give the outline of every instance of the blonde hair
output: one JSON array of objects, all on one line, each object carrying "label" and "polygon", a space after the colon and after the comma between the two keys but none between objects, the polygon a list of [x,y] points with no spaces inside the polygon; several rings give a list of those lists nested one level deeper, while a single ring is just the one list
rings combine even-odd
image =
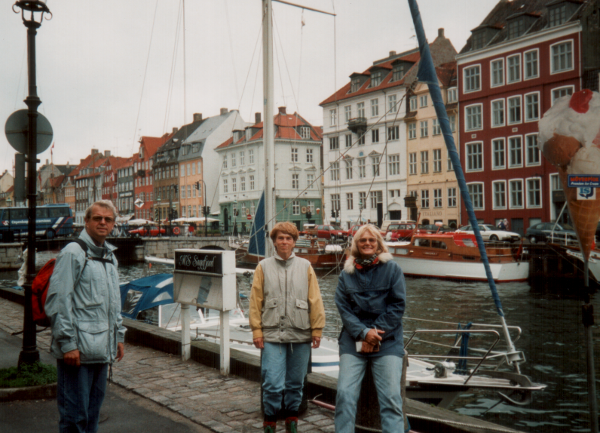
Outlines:
[{"label": "blonde hair", "polygon": [[358,242],[366,231],[375,237],[377,241],[377,245],[376,254],[388,253],[388,249],[379,230],[375,226],[371,224],[367,224],[362,226],[356,233],[353,238],[351,248],[351,255],[356,258],[360,258],[361,256],[358,247]]},{"label": "blonde hair", "polygon": [[85,216],[84,218],[86,221],[90,219],[92,212],[93,207],[95,206],[99,206],[104,208],[110,210],[113,214],[115,221],[118,215],[118,212],[116,208],[113,203],[109,200],[98,200],[88,207],[85,212]]},{"label": "blonde hair", "polygon": [[295,243],[298,240],[299,234],[297,227],[293,224],[289,222],[278,222],[273,228],[270,233],[270,237],[274,243],[279,232],[292,236]]}]

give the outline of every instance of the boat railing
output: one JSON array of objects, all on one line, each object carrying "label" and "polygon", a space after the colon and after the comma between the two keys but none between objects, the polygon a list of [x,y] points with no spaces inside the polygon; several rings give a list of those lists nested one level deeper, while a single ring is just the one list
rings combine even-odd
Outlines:
[{"label": "boat railing", "polygon": [[[426,319],[409,317],[403,317],[403,322],[415,322],[432,324],[433,326],[448,325],[454,326],[457,330],[460,323],[454,322],[442,321]],[[503,326],[499,324],[471,323],[471,329],[495,329],[502,330]],[[517,326],[511,326],[507,326],[507,327],[511,333],[511,337],[514,344],[516,342],[520,339],[522,332],[521,328]]]},{"label": "boat railing", "polygon": [[558,234],[551,232],[547,237],[546,242],[559,245],[572,246],[579,246],[579,242],[578,242],[577,238],[572,235],[567,233],[563,234]]},{"label": "boat railing", "polygon": [[[473,376],[477,373],[484,362],[496,359],[500,357],[505,358],[504,361],[508,363],[508,358],[507,354],[500,352],[492,352],[500,340],[500,335],[498,331],[489,329],[485,330],[469,329],[416,329],[405,343],[404,347],[406,351],[410,345],[418,334],[471,334],[486,334],[495,337],[488,349],[481,351],[485,353],[481,356],[455,355],[451,351],[449,354],[439,355],[430,354],[424,355],[409,353],[408,358],[431,360],[452,360],[477,362],[476,366],[471,370],[467,370],[465,375],[469,375],[462,384],[466,385]],[[453,349],[459,348],[454,345],[449,347]],[[427,341],[428,344],[434,344],[431,342]]]}]

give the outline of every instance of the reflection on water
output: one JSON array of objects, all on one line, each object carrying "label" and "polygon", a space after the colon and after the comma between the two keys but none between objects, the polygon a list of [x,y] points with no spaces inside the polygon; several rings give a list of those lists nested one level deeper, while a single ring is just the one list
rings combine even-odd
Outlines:
[{"label": "reflection on water", "polygon": [[[534,292],[527,283],[507,283],[498,285],[500,295],[507,323],[512,326],[519,326],[523,332],[515,347],[526,354],[527,361],[522,368],[522,373],[529,375],[533,381],[547,384],[546,390],[535,394],[532,404],[524,407],[512,406],[502,402],[494,396],[477,391],[472,391],[461,396],[454,405],[454,409],[461,414],[479,417],[486,420],[527,432],[589,432],[584,328],[581,324],[581,303],[577,298],[577,288],[566,288],[559,293]],[[463,283],[435,280],[408,278],[407,283],[407,317],[424,318],[434,320],[467,323],[500,323],[487,283]],[[334,303],[334,294],[337,283],[337,275],[322,273],[319,280],[327,316],[326,334],[336,336],[341,326],[338,313]],[[140,265],[121,266],[119,270],[122,281],[128,281],[142,277],[145,267]],[[0,283],[4,286],[16,285],[17,271],[0,273]],[[245,277],[238,277],[239,293],[250,295],[251,280]],[[600,379],[600,346],[597,342],[595,346],[596,368],[596,377]],[[38,266],[56,254],[51,252],[38,253]],[[600,310],[599,295],[595,294],[593,298],[597,317]],[[168,268],[155,266],[153,272],[168,272]],[[600,333],[596,325],[595,330],[596,341]],[[412,326],[407,321],[405,327],[409,332]]]}]

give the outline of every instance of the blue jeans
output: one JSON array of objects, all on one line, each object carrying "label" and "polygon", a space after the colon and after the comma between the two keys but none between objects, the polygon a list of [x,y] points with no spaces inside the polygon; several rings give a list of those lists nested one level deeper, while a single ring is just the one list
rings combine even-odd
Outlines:
[{"label": "blue jeans", "polygon": [[269,343],[265,342],[262,357],[261,373],[262,377],[264,414],[270,420],[274,420],[281,407],[283,395],[285,390],[284,410],[288,413],[297,413],[302,399],[303,382],[307,373],[311,347],[311,343]]},{"label": "blue jeans", "polygon": [[59,433],[96,433],[98,429],[99,413],[106,392],[108,364],[82,364],[78,367],[66,365],[62,359],[57,359],[58,376],[57,385],[57,400],[60,418],[59,423]]},{"label": "blue jeans", "polygon": [[335,421],[335,433],[354,433],[357,408],[357,404],[363,379],[368,361],[371,361],[373,376],[379,401],[382,431],[387,433],[404,432],[404,421],[402,409],[401,386],[402,358],[391,355],[370,358],[354,356],[348,353],[340,356],[340,363],[336,402]]}]

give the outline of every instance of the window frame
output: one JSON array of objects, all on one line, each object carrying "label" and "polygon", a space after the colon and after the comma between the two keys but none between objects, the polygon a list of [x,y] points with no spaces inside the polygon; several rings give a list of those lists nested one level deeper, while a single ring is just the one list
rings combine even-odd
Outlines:
[{"label": "window frame", "polygon": [[[541,209],[542,207],[543,194],[542,191],[542,178],[538,176],[533,176],[525,179],[525,204],[527,209]],[[539,204],[530,204],[530,181],[538,181],[538,186],[537,193],[539,200]]]},{"label": "window frame", "polygon": [[575,91],[575,85],[564,85],[566,86],[562,86],[555,88],[551,89],[551,106],[553,106],[556,100],[562,97],[567,95],[560,96],[555,98],[554,95],[555,92],[567,89],[571,90],[570,96],[571,95],[576,92]]},{"label": "window frame", "polygon": [[[571,71],[575,70],[575,54],[574,50],[575,45],[573,39],[567,39],[555,43],[549,46],[549,51],[550,75],[554,75]],[[557,47],[563,45],[570,45],[570,67],[562,69],[555,69],[555,60],[553,50],[556,46]]]},{"label": "window frame", "polygon": [[[502,56],[502,58],[497,58],[490,61],[490,87],[493,88],[504,86],[506,82],[506,77],[505,60]],[[501,82],[497,83],[494,82],[495,75],[494,64],[497,63],[501,63],[501,66],[502,78]]]},{"label": "window frame", "polygon": [[442,148],[432,149],[432,153],[433,159],[432,157],[433,167],[433,173],[441,173],[442,171]]},{"label": "window frame", "polygon": [[[506,83],[508,84],[512,84],[517,83],[522,81],[523,74],[522,67],[522,58],[521,53],[517,53],[506,57],[507,72]],[[518,59],[518,73],[519,75],[517,79],[512,79],[511,81],[511,67],[509,64],[511,59],[512,59],[514,58]]]},{"label": "window frame", "polygon": [[409,175],[416,175],[418,174],[417,167],[418,162],[417,159],[417,152],[412,152],[410,153],[409,154]]},{"label": "window frame", "polygon": [[[464,110],[465,116],[465,132],[476,131],[483,130],[483,104],[481,103],[475,103],[477,104],[472,104],[464,107],[465,111]],[[479,119],[479,123],[480,123],[478,127],[474,127],[468,128],[468,124],[470,116],[467,112],[471,109],[475,109],[477,106],[479,109],[479,113],[478,115]]]},{"label": "window frame", "polygon": [[[541,161],[541,152],[538,146],[538,142],[539,134],[537,133],[530,133],[525,135],[524,146],[525,160],[525,166],[528,167],[537,166],[541,166],[542,162]],[[530,162],[529,155],[529,137],[535,137],[535,142],[534,146],[537,150],[537,162]]]},{"label": "window frame", "polygon": [[[483,182],[473,182],[467,184],[468,193],[471,199],[472,205],[474,210],[485,210],[485,190]],[[481,205],[478,205],[478,201],[474,200],[473,195],[471,189],[478,186],[479,191],[476,191],[477,194],[480,195]]]},{"label": "window frame", "polygon": [[[505,170],[507,166],[506,138],[502,137],[498,137],[491,140],[492,162],[492,170]],[[503,165],[497,165],[496,162],[497,160],[496,155],[499,154],[494,145],[496,142],[500,142],[503,144],[502,149],[502,155]]]},{"label": "window frame", "polygon": [[[539,48],[528,50],[523,52],[523,80],[525,81],[535,79],[540,77],[540,63]],[[536,74],[531,76],[527,75],[527,67],[528,63],[527,58],[527,54],[536,52],[536,57],[535,61],[536,67]]]},{"label": "window frame", "polygon": [[[481,64],[475,64],[467,67],[463,68],[463,93],[473,93],[482,90],[481,75]],[[467,85],[468,81],[467,80],[476,77],[477,87],[470,88],[472,86]],[[477,73],[471,77],[467,78],[467,74],[469,70],[473,70],[477,68]]]},{"label": "window frame", "polygon": [[408,124],[408,139],[411,140],[412,140],[417,138],[416,133],[416,122],[412,122]]},{"label": "window frame", "polygon": [[[507,138],[507,169],[522,168],[523,166],[523,135],[515,135]],[[516,164],[512,162],[512,154],[511,141],[516,139],[520,139],[521,146],[520,147],[520,163]]]},{"label": "window frame", "polygon": [[[497,180],[492,182],[492,210],[507,210],[507,180]],[[502,196],[503,200],[503,204],[497,204],[497,194],[499,193],[496,189],[496,185],[502,185],[503,187]]]},{"label": "window frame", "polygon": [[[497,128],[506,126],[506,101],[503,97],[499,99],[493,100],[490,102],[491,114],[490,112],[491,117],[490,122],[491,120],[491,127],[493,128]],[[496,111],[495,108],[495,104],[499,102],[502,102],[502,122],[500,123],[496,123],[495,115]]]},{"label": "window frame", "polygon": [[[474,141],[472,142],[465,143],[465,172],[479,172],[483,171],[484,167],[484,158],[483,141]],[[479,145],[480,151],[479,156],[480,154],[480,168],[472,168],[469,158],[471,158],[470,148],[475,145]]]},{"label": "window frame", "polygon": [[[507,125],[515,125],[523,123],[523,99],[522,95],[513,95],[515,96],[508,97],[506,105],[507,105]],[[519,100],[518,110],[518,114],[519,116],[518,120],[511,120],[513,112],[509,102],[514,100]]]},{"label": "window frame", "polygon": [[[535,92],[530,92],[523,95],[523,99],[524,123],[537,122],[540,120],[540,91],[533,91]],[[531,118],[530,119],[528,115],[529,113],[528,97],[533,95],[537,95],[537,117]]]},{"label": "window frame", "polygon": [[379,114],[379,107],[378,103],[379,99],[377,98],[375,98],[370,100],[371,112],[371,117],[377,117]]},{"label": "window frame", "polygon": [[[525,205],[524,188],[523,179],[515,178],[517,179],[508,179],[508,209],[524,209]],[[512,185],[514,184],[521,184],[520,192],[520,196],[521,204],[513,204],[513,192]]]}]

